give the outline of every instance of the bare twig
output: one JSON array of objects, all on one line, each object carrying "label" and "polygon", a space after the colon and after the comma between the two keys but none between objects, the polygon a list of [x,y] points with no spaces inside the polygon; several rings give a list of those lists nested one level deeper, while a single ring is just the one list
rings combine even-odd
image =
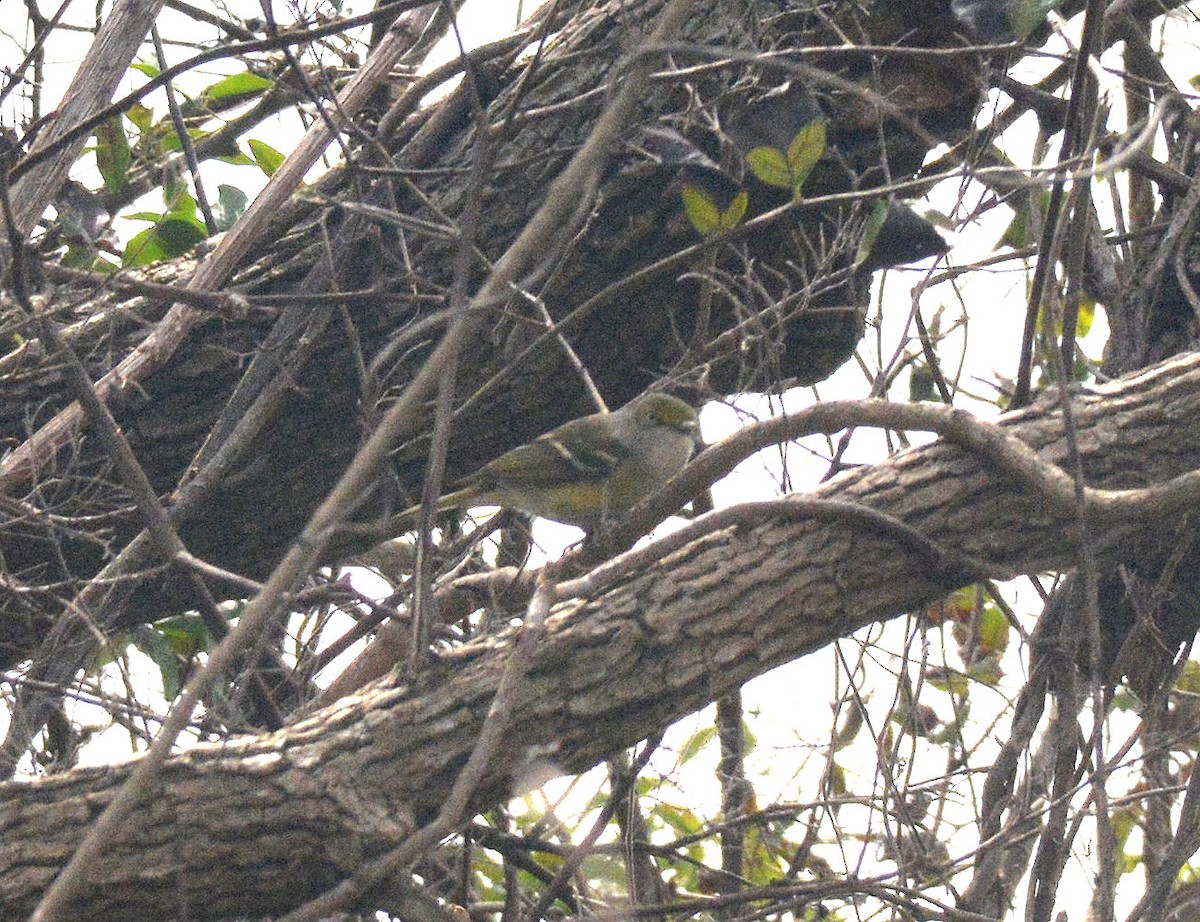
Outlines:
[{"label": "bare twig", "polygon": [[467,820],[472,799],[509,725],[519,691],[535,655],[545,619],[553,602],[555,593],[550,583],[543,583],[531,601],[523,629],[512,650],[474,747],[434,820],[426,826],[416,831],[401,845],[383,857],[372,862],[356,875],[285,916],[281,922],[315,922],[352,904],[357,897],[417,859]]},{"label": "bare twig", "polygon": [[[89,864],[97,858],[107,839],[147,793],[149,785],[170,752],[176,738],[189,721],[198,700],[208,692],[217,677],[230,668],[244,649],[248,648],[271,617],[281,593],[293,583],[291,573],[286,574],[286,588],[277,580],[274,586],[269,582],[263,593],[272,603],[251,612],[249,606],[233,631],[216,648],[205,667],[194,676],[165,720],[159,735],[128,780],[101,815],[68,864],[45,893],[32,918],[34,922],[47,922],[62,917],[77,893],[86,886]],[[324,126],[311,130],[293,157],[276,173],[276,178],[287,169],[290,178],[275,186],[270,183],[245,215],[249,220],[251,211],[268,217],[268,207],[278,207],[307,168],[309,156],[316,157],[323,146]],[[351,82],[344,94],[345,109],[355,111],[410,40],[398,30],[389,33],[374,55]],[[230,271],[252,241],[249,233],[230,244],[230,238],[238,236],[236,227],[224,241],[229,247],[221,247],[193,278],[192,286],[203,287]],[[194,321],[190,309],[178,304],[170,313],[180,312],[179,340]],[[343,510],[353,509],[353,502],[341,501]],[[261,221],[250,221],[256,233],[261,229]],[[304,162],[304,168],[288,168],[288,164]],[[216,269],[205,271],[215,262],[220,263]]]},{"label": "bare twig", "polygon": [[[323,152],[333,134],[329,127],[345,124],[348,114],[357,112],[388,74],[392,66],[415,37],[393,31],[348,83],[330,116],[330,123],[316,122],[267,185],[192,278],[187,288],[197,290],[212,290],[220,287],[263,233],[273,213],[285,203],[317,157]],[[161,367],[204,315],[184,304],[175,304],[148,338],[94,385],[102,401]],[[53,458],[83,422],[83,412],[76,402],[60,412],[0,463],[0,493],[9,493],[34,476],[46,459]],[[172,68],[159,77],[174,77],[176,68]]]},{"label": "bare twig", "polygon": [[[194,676],[166,719],[157,739],[99,818],[62,873],[45,894],[31,922],[47,922],[62,915],[86,882],[86,872],[109,838],[144,796],[172,748],[176,737],[190,719],[197,701],[247,644],[253,642],[301,575],[315,564],[335,528],[354,511],[395,446],[413,424],[425,398],[442,373],[447,360],[474,328],[471,317],[453,326],[402,396],[393,404],[333,490],[319,506],[295,544],[267,581],[262,592],[245,607],[235,629],[214,651],[204,669]],[[579,200],[593,195],[612,145],[629,121],[650,66],[641,61],[629,73],[587,141],[553,183],[542,206],[495,267],[475,299],[486,303],[506,295],[510,286],[541,258],[546,245],[578,210]],[[679,30],[696,0],[673,0],[659,16],[653,41]],[[388,59],[386,39],[376,53]],[[358,76],[372,70],[373,56]]]},{"label": "bare twig", "polygon": [[588,855],[592,853],[599,838],[631,792],[635,781],[661,743],[661,733],[657,737],[647,740],[642,749],[627,770],[622,773],[618,784],[614,785],[589,830],[566,857],[551,883],[547,885],[537,903],[524,917],[531,922],[543,919],[554,902],[563,896],[567,882],[575,875]]}]

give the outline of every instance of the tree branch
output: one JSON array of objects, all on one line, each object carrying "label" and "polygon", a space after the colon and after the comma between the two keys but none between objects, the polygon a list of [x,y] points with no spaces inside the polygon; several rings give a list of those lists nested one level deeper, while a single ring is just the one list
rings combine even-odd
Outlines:
[{"label": "tree branch", "polygon": [[[193,919],[286,911],[404,841],[410,828],[393,821],[399,815],[427,823],[446,799],[474,745],[518,635],[511,630],[458,649],[409,682],[394,677],[273,734],[202,746],[163,762],[157,795],[144,803],[135,822],[113,829],[79,909],[93,919],[177,916],[184,905]],[[749,527],[732,526],[635,566],[621,566],[620,581],[600,580],[592,593],[554,605],[505,732],[471,802],[474,810],[500,801],[531,764],[549,761],[563,772],[581,771],[758,675],[879,619],[917,608],[953,588],[928,573],[923,556],[909,554],[891,538],[860,533],[852,522],[766,520]],[[813,497],[865,505],[903,522],[938,544],[995,561],[1008,570],[1045,570],[1069,565],[1077,546],[1067,530],[1074,517],[963,449],[940,442],[846,474],[814,491]],[[1189,354],[1106,387],[1102,396],[1080,398],[1076,410],[1081,460],[1090,482],[1105,490],[1129,485],[1131,469],[1145,482],[1161,482],[1200,467],[1200,356]],[[0,916],[24,916],[94,815],[132,770],[125,767],[68,772],[33,783],[0,786],[0,900]],[[1055,399],[1015,415],[1004,428],[1046,459],[1061,464],[1067,452]],[[1162,529],[1162,518],[1097,523],[1094,536],[1100,552],[1122,539]]]}]

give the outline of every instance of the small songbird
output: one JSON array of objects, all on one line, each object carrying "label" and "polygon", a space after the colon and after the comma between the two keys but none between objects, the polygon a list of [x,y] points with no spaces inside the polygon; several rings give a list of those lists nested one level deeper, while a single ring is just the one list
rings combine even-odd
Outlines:
[{"label": "small songbird", "polygon": [[[438,511],[482,505],[501,506],[591,530],[613,515],[626,511],[660,488],[686,465],[696,444],[697,412],[685,402],[666,393],[653,392],[642,395],[615,412],[599,413],[572,420],[498,457],[468,478],[465,486],[439,499]],[[414,517],[420,507],[415,506],[400,515],[404,522]]]}]

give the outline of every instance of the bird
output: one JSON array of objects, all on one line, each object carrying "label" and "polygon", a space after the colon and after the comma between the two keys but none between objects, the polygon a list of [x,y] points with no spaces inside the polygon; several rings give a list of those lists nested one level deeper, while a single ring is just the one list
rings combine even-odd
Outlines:
[{"label": "bird", "polygon": [[[571,420],[521,446],[511,449],[473,473],[461,488],[438,499],[437,512],[486,505],[509,508],[591,531],[658,490],[687,464],[697,443],[697,411],[685,401],[663,392],[647,392],[614,412],[601,412]],[[415,519],[419,505],[401,512],[400,521]]]}]

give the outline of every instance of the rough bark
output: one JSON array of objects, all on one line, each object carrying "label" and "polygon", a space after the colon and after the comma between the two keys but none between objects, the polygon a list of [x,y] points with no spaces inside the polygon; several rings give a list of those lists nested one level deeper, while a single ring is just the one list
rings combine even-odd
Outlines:
[{"label": "rough bark", "polygon": [[[684,84],[667,67],[615,160],[586,233],[571,241],[530,287],[556,320],[621,281],[567,337],[610,404],[618,405],[666,374],[721,393],[820,379],[848,357],[862,332],[868,275],[848,270],[870,193],[857,211],[801,206],[725,246],[717,265],[745,284],[734,299],[718,297],[706,328],[696,308],[698,285],[682,277],[711,258],[700,252],[641,277],[635,273],[701,241],[680,210],[679,183],[694,180],[724,196],[744,182],[752,191],[750,218],[779,204],[781,195],[740,174],[745,147],[763,143],[782,145],[818,111],[829,119],[829,150],[804,187],[806,198],[875,187],[913,174],[931,144],[970,128],[984,63],[970,53],[932,58],[856,53],[846,43],[962,47],[947,1],[923,6],[916,16],[863,17],[857,4],[797,4],[774,0],[727,0],[706,6],[680,41],[673,63],[698,69]],[[263,579],[345,466],[390,390],[403,387],[441,329],[398,343],[445,301],[455,243],[452,235],[352,221],[354,202],[379,194],[392,209],[441,229],[464,212],[479,135],[461,95],[389,140],[400,179],[385,193],[354,167],[325,180],[320,189],[346,208],[301,202],[280,217],[273,245],[239,276],[235,289],[252,295],[374,290],[371,296],[347,297],[329,324],[309,332],[318,345],[301,361],[292,342],[276,348],[281,370],[297,387],[247,452],[245,461],[180,528],[191,552],[231,571]],[[476,237],[486,258],[498,256],[533,211],[539,194],[588,132],[635,32],[652,22],[661,0],[582,5],[536,65],[504,59],[476,72],[497,159]],[[124,492],[112,484],[105,460],[86,433],[28,489],[26,507],[6,507],[0,545],[6,573],[27,589],[0,598],[0,664],[20,661],[69,597],[128,541],[137,527]],[[583,391],[553,339],[514,364],[541,327],[522,297],[489,307],[488,332],[463,355],[459,394],[471,395],[502,374],[486,396],[456,419],[448,466],[452,477],[588,408]],[[113,409],[157,490],[174,490],[270,327],[271,317],[253,311],[248,317],[217,316],[197,330],[163,370],[119,396]],[[163,303],[117,295],[97,301],[85,287],[62,286],[48,298],[62,320],[84,320],[74,343],[98,378],[162,316]],[[22,324],[5,326],[19,346],[0,361],[5,396],[0,403],[0,445],[13,446],[64,404],[61,378]],[[170,573],[148,578],[124,608],[122,626],[164,616],[194,603]],[[423,475],[426,440],[419,437],[397,455],[396,476],[364,514],[408,501]],[[806,46],[831,47],[793,63],[802,73],[752,59],[756,53]],[[647,127],[671,132],[651,154],[639,132]],[[790,79],[805,92],[771,96]],[[721,61],[726,48],[749,56]],[[99,533],[74,526],[101,521]],[[185,265],[158,270],[183,276]]]},{"label": "rough bark", "polygon": [[[403,839],[410,827],[433,815],[471,748],[509,655],[512,631],[457,650],[410,683],[388,679],[276,733],[199,747],[170,761],[155,795],[120,840],[112,842],[80,916],[95,919],[249,916],[283,912]],[[659,559],[629,568],[587,597],[557,604],[516,701],[515,716],[475,801],[480,808],[499,801],[539,762],[578,772],[762,673],[874,621],[914,609],[952,588],[930,573],[923,557],[850,522],[781,519],[717,531]],[[941,442],[844,475],[815,492],[816,497],[851,501],[893,516],[942,546],[993,561],[996,575],[1061,568],[1072,563],[1077,546],[1072,515],[1059,516],[1023,485],[963,450]],[[1089,485],[1107,488],[1145,486],[1200,468],[1200,356],[1189,354],[1075,399],[1078,442]],[[0,916],[17,918],[27,911],[129,769],[118,765],[0,787]],[[1005,427],[1059,466],[1068,455],[1056,398],[1006,419]],[[1103,553],[1126,540],[1160,536],[1176,524],[1160,515],[1099,526],[1090,537]]]}]

